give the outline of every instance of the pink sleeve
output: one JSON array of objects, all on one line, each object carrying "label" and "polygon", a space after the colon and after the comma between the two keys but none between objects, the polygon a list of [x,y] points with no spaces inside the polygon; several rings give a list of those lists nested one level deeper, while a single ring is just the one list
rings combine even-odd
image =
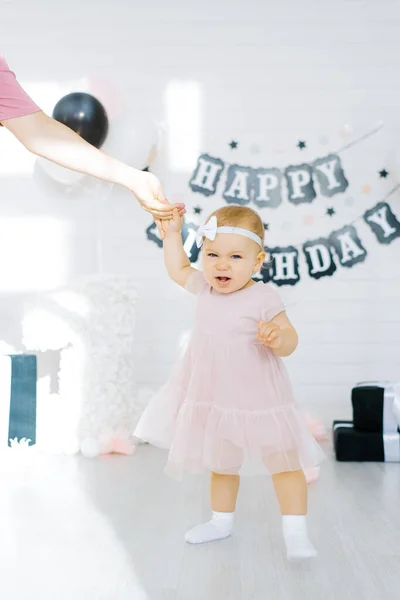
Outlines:
[{"label": "pink sleeve", "polygon": [[197,295],[206,289],[207,289],[208,285],[206,281],[202,272],[196,269],[189,275],[186,284],[185,289],[189,292]]},{"label": "pink sleeve", "polygon": [[278,292],[273,288],[271,284],[264,284],[262,307],[262,319],[266,321],[271,321],[276,315],[285,310],[285,307],[281,298]]},{"label": "pink sleeve", "polygon": [[2,121],[31,114],[41,110],[26,93],[17,81],[14,72],[10,71],[8,64],[0,53],[0,126]]}]

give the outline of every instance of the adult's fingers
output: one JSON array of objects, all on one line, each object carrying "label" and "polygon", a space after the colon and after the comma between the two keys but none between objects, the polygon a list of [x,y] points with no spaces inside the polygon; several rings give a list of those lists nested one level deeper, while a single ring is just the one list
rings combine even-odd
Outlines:
[{"label": "adult's fingers", "polygon": [[172,216],[173,210],[176,209],[180,211],[185,210],[185,204],[176,204],[162,203],[156,200],[145,208],[147,210],[155,215],[165,215]]},{"label": "adult's fingers", "polygon": [[162,219],[171,219],[173,215],[173,206],[168,204],[167,205],[153,206],[148,206],[144,207],[144,210],[153,216],[153,218]]},{"label": "adult's fingers", "polygon": [[[157,218],[163,220],[169,220],[173,218],[173,214],[171,210],[171,213],[162,213],[158,211],[149,210],[148,212],[155,218]],[[182,210],[184,211],[179,211],[179,216],[182,217],[186,214],[186,210]]]}]

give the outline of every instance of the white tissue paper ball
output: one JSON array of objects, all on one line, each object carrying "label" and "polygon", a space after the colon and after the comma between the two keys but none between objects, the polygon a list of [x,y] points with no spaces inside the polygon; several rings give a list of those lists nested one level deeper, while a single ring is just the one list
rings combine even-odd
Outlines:
[{"label": "white tissue paper ball", "polygon": [[92,458],[97,457],[100,453],[100,444],[95,439],[91,438],[85,438],[81,443],[81,451],[82,455],[88,458]]}]

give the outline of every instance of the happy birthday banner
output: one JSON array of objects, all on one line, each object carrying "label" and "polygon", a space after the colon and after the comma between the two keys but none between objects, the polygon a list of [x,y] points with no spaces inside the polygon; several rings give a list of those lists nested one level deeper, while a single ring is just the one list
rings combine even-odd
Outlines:
[{"label": "happy birthday banner", "polygon": [[[286,166],[282,169],[275,167],[251,167],[239,164],[231,164],[205,153],[200,155],[189,183],[191,190],[208,198],[220,191],[225,203],[243,205],[254,204],[256,209],[276,209],[285,201],[295,207],[305,203],[312,204],[319,195],[330,198],[346,191],[349,185],[338,151],[316,159],[312,162]],[[377,204],[360,215],[356,219],[325,236],[286,246],[266,247],[267,259],[254,279],[266,282],[273,281],[277,286],[296,285],[300,280],[299,258],[303,256],[309,277],[316,280],[332,276],[339,267],[350,268],[366,260],[367,252],[355,226],[359,222],[364,222],[371,230],[379,243],[387,245],[400,236],[400,224],[387,201],[399,188],[400,184],[394,186]],[[197,223],[185,218],[182,229],[184,248],[192,264],[198,261],[200,252],[196,244]],[[162,248],[162,243],[154,222],[146,230],[147,238]],[[340,153],[378,131],[379,127],[340,149]],[[384,177],[389,174],[383,169]]]},{"label": "happy birthday banner", "polygon": [[[225,185],[222,194],[223,199],[228,203],[246,205],[252,201],[258,208],[277,208],[282,201],[285,182],[288,201],[295,205],[302,203],[311,203],[317,196],[316,185],[323,196],[330,197],[343,192],[348,188],[349,184],[342,167],[340,157],[336,154],[330,154],[309,164],[305,163],[287,166],[283,171],[277,168],[253,168],[237,164],[233,164],[228,167]],[[221,159],[213,157],[207,154],[202,154],[198,159],[197,165],[189,184],[193,192],[202,194],[207,197],[216,193],[221,176],[225,169],[225,164]]]},{"label": "happy birthday banner", "polygon": [[[339,155],[377,133],[383,128],[383,123],[378,123],[375,127],[331,153],[310,163],[304,163],[288,166],[283,170],[275,167],[269,168],[255,168],[238,164],[231,164],[205,153],[200,155],[189,186],[194,193],[199,193],[207,197],[215,194],[222,175],[227,167],[227,175],[222,197],[228,203],[245,205],[252,201],[259,208],[277,208],[281,203],[286,188],[288,201],[294,205],[298,205],[302,203],[312,203],[317,196],[317,186],[320,195],[330,198],[337,194],[345,192],[349,185],[343,169]],[[301,140],[298,144],[300,151],[306,147],[306,143]],[[233,141],[230,145],[232,149],[237,148],[238,143]]]}]

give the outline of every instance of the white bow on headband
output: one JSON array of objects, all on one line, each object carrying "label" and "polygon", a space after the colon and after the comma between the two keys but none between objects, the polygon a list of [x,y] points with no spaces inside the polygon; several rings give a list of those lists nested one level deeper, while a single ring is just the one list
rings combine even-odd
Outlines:
[{"label": "white bow on headband", "polygon": [[199,249],[202,246],[204,237],[214,242],[217,233],[232,233],[244,236],[254,241],[263,249],[263,244],[261,238],[254,233],[248,230],[240,228],[234,227],[224,226],[218,227],[217,221],[217,217],[215,215],[210,218],[208,222],[199,228],[196,237],[196,242]]},{"label": "white bow on headband", "polygon": [[202,246],[204,237],[214,242],[217,232],[217,219],[215,215],[207,222],[198,229],[196,237],[196,242],[199,249]]}]

